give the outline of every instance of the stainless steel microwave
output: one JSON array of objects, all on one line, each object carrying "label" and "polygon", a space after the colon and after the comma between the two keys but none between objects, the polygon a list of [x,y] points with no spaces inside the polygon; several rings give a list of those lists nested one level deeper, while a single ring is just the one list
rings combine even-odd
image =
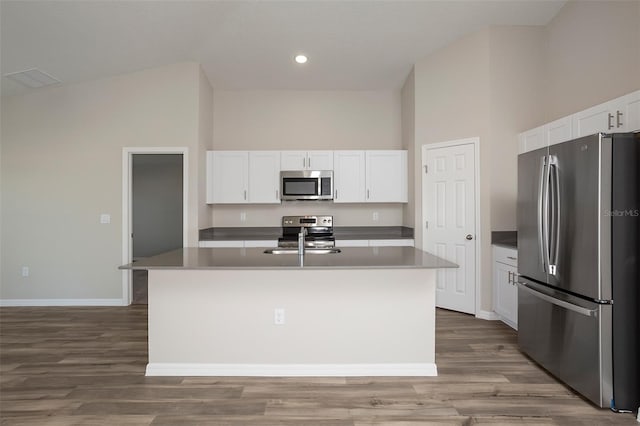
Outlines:
[{"label": "stainless steel microwave", "polygon": [[281,200],[333,200],[333,171],[311,171],[305,170],[303,171],[280,171],[280,188]]}]

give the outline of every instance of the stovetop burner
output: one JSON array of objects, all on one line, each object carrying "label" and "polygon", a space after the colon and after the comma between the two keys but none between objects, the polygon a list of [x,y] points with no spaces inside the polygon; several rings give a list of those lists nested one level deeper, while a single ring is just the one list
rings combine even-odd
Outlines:
[{"label": "stovetop burner", "polygon": [[298,235],[303,227],[307,231],[305,239],[305,248],[326,248],[335,246],[335,239],[333,233],[333,216],[284,216],[282,219],[282,236],[278,241],[278,246],[287,248],[298,247]]}]

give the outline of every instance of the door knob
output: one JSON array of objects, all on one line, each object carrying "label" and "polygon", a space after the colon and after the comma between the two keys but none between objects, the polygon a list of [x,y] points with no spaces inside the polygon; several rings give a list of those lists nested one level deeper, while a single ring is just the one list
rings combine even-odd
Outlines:
[{"label": "door knob", "polygon": [[467,234],[465,238],[468,240],[472,240],[473,238],[474,237],[470,234]]}]

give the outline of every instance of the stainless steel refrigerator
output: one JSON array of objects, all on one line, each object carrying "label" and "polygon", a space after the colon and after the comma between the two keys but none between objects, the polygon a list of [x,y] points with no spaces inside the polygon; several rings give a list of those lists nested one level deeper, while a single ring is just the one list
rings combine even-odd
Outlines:
[{"label": "stainless steel refrigerator", "polygon": [[551,373],[600,407],[634,411],[640,406],[640,279],[638,255],[640,251],[640,134],[627,133],[623,134],[598,134],[577,139],[519,155],[518,162],[518,211],[517,216],[518,238],[518,340],[520,349]]}]

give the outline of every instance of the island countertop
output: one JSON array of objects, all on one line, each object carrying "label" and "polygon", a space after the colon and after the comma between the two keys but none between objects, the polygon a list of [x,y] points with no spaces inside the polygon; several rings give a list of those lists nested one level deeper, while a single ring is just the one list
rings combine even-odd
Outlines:
[{"label": "island countertop", "polygon": [[195,248],[178,249],[140,260],[133,263],[121,266],[120,269],[144,270],[162,270],[233,269],[241,270],[260,269],[274,269],[279,270],[302,269],[420,269],[454,268],[458,265],[413,247],[349,247],[341,248],[341,253],[329,254],[305,254],[302,266],[298,254],[270,254],[264,253],[264,248]]}]

